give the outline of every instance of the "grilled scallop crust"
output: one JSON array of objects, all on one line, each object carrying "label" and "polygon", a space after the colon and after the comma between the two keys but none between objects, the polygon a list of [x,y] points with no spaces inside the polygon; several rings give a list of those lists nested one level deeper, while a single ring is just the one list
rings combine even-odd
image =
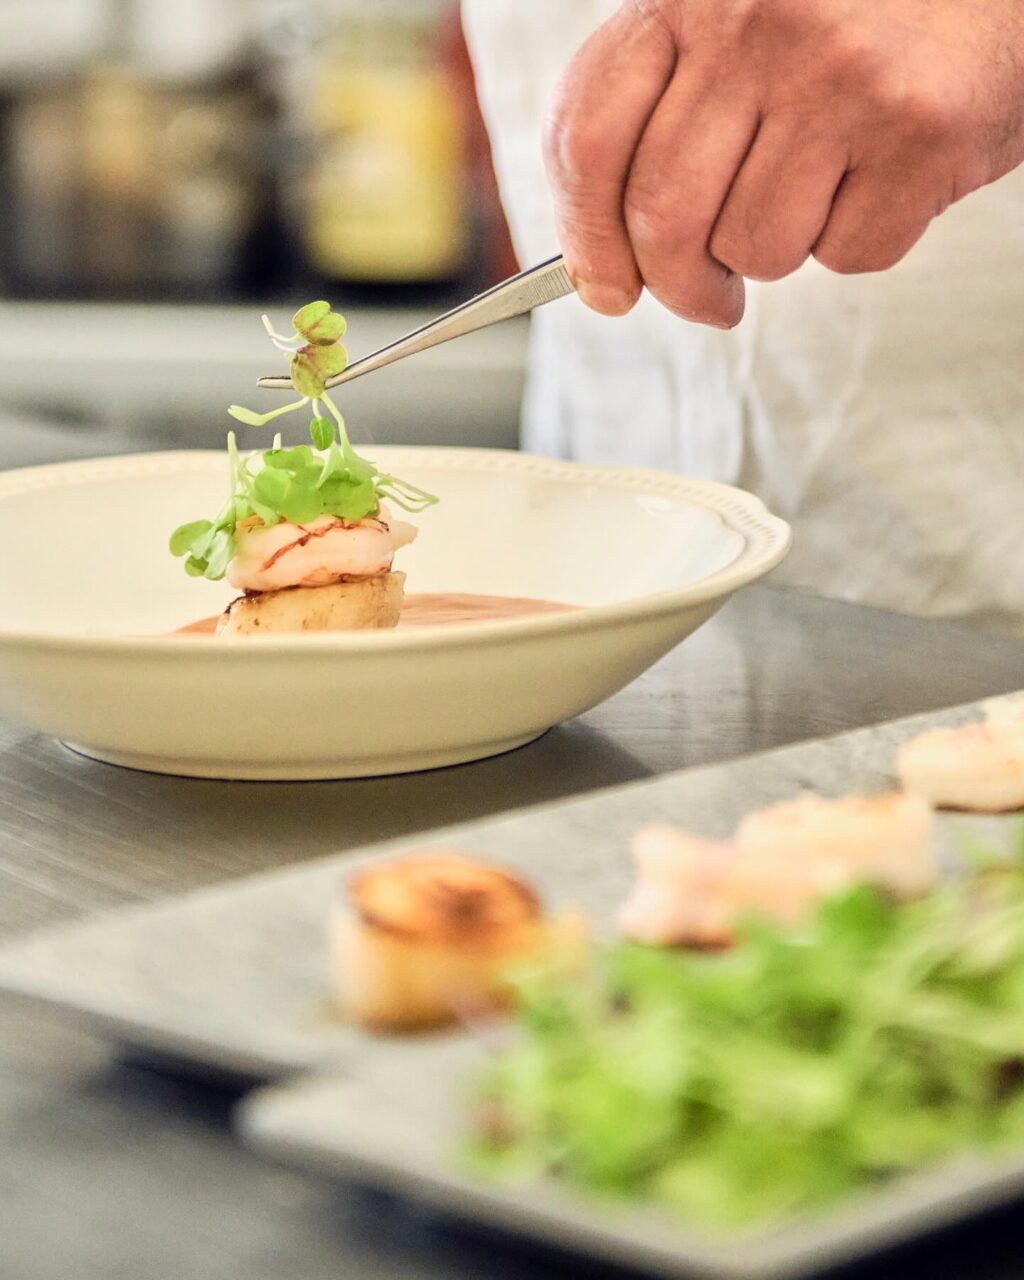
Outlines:
[{"label": "grilled scallop crust", "polygon": [[508,972],[515,963],[555,951],[578,959],[586,948],[584,925],[575,915],[545,922],[538,898],[530,887],[506,872],[451,850],[411,855],[365,869],[351,878],[335,908],[330,928],[336,1004],[343,1016],[375,1030],[396,1032],[432,1027],[503,1007],[509,997]]},{"label": "grilled scallop crust", "polygon": [[394,628],[398,623],[404,596],[405,573],[387,572],[370,578],[351,580],[324,586],[287,588],[281,590],[246,594],[233,601],[218,620],[217,636],[244,636],[266,634],[381,629]]}]

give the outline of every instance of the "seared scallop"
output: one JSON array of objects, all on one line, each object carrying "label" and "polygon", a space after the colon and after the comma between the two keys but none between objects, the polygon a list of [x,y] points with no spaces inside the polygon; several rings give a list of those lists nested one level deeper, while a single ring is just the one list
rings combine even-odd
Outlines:
[{"label": "seared scallop", "polygon": [[244,636],[290,632],[338,631],[393,628],[397,625],[403,603],[405,575],[400,572],[389,572],[371,578],[316,587],[297,587],[246,594],[233,601],[217,623],[217,636]]},{"label": "seared scallop", "polygon": [[563,925],[553,932],[543,919],[539,900],[531,888],[507,872],[471,859],[455,849],[414,854],[367,868],[352,877],[336,907],[330,928],[336,1003],[344,1016],[374,1029],[396,1031],[433,1026],[501,1007],[509,995],[509,970],[515,963],[544,953],[551,945],[565,946],[567,934]]}]

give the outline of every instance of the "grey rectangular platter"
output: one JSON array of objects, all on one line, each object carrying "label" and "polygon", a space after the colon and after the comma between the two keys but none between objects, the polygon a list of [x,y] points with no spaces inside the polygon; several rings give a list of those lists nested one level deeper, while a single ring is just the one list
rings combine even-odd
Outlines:
[{"label": "grey rectangular platter", "polygon": [[795,1219],[770,1230],[715,1236],[691,1230],[662,1210],[625,1207],[586,1198],[548,1179],[514,1187],[486,1182],[461,1171],[459,1147],[467,1126],[467,1082],[482,1064],[485,1051],[463,1039],[387,1046],[347,1075],[309,1077],[256,1091],[235,1114],[240,1132],[253,1148],[280,1162],[398,1194],[442,1212],[594,1259],[614,1262],[674,1280],[796,1280],[910,1240],[1012,1200],[1024,1193],[1024,1157],[993,1159],[965,1157],[899,1181],[827,1212]]},{"label": "grey rectangular platter", "polygon": [[[326,933],[329,905],[347,873],[359,864],[411,846],[405,839],[275,872],[38,933],[0,952],[0,994],[38,1002],[141,1051],[265,1080],[376,1053],[375,1042],[330,1017]],[[671,820],[705,835],[727,835],[744,812],[812,788],[827,794],[879,790],[891,785],[895,745],[927,726],[977,718],[978,706],[966,705],[717,765],[669,774],[561,802],[433,832],[415,841],[418,846],[450,842],[526,875],[552,908],[575,906],[587,911],[599,931],[608,929],[631,877],[627,843],[639,824],[654,819]],[[948,844],[963,827],[979,835],[1002,831],[1008,819],[949,815],[939,817],[940,840]]]},{"label": "grey rectangular platter", "polygon": [[[664,1276],[712,1276],[755,1280],[806,1275],[1001,1203],[1024,1191],[1024,1161],[970,1157],[901,1181],[832,1212],[747,1237],[714,1238],[696,1234],[661,1212],[598,1205],[550,1183],[512,1188],[480,1182],[462,1173],[455,1158],[464,1119],[465,1081],[481,1051],[467,1036],[445,1034],[408,1041],[374,1039],[331,1019],[325,939],[330,901],[351,868],[411,845],[404,840],[43,933],[0,953],[0,993],[40,1003],[149,1054],[279,1082],[249,1098],[238,1114],[240,1130],[255,1147],[289,1161],[399,1191],[436,1207],[586,1255],[625,1263]],[[452,843],[525,874],[553,907],[578,905],[606,932],[630,878],[627,844],[638,824],[660,817],[707,835],[728,835],[744,812],[812,788],[826,794],[876,791],[892,785],[895,747],[925,727],[976,719],[979,707],[968,705],[697,770],[690,770],[527,811],[439,831],[416,841],[418,847]],[[1015,819],[942,814],[938,820],[940,852],[954,858],[958,835],[1004,839]]]}]

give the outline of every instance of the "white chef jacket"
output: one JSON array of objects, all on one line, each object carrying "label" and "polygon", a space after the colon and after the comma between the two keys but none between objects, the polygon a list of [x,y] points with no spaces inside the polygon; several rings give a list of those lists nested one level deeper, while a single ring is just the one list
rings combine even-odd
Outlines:
[{"label": "white chef jacket", "polygon": [[[733,483],[756,492],[795,528],[794,550],[775,578],[834,596],[1024,633],[1024,168],[947,210],[904,261],[886,274],[835,276],[812,261],[781,283],[748,285],[748,315],[732,333],[680,321],[647,295],[629,317],[613,320],[591,313],[573,298],[535,312],[524,433],[526,449],[581,460],[655,466]],[[562,68],[583,38],[617,7],[618,0],[463,0],[467,28],[513,236],[524,266],[558,250],[540,143],[547,100]]]}]

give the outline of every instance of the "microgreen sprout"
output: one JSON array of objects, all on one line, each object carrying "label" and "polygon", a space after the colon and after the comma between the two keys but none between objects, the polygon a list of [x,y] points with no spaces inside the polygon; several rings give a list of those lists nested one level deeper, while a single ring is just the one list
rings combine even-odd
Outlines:
[{"label": "microgreen sprout", "polygon": [[301,398],[263,414],[231,404],[229,415],[246,426],[260,427],[287,414],[310,408],[309,443],[285,448],[278,434],[270,450],[242,455],[234,431],[228,434],[229,488],[227,500],[215,520],[192,521],[177,528],[168,543],[173,556],[184,556],[187,574],[219,580],[237,551],[239,532],[260,526],[271,527],[283,521],[300,525],[325,515],[355,522],[377,514],[382,498],[410,512],[421,511],[437,502],[436,496],[381,470],[356,451],[349,440],[344,418],[326,391],[327,380],[346,369],[347,353],[340,341],[346,330],[345,319],[320,300],[298,310],[292,320],[294,332],[289,338],[275,332],[267,315],[261,318],[273,345],[289,356],[291,381]]}]

